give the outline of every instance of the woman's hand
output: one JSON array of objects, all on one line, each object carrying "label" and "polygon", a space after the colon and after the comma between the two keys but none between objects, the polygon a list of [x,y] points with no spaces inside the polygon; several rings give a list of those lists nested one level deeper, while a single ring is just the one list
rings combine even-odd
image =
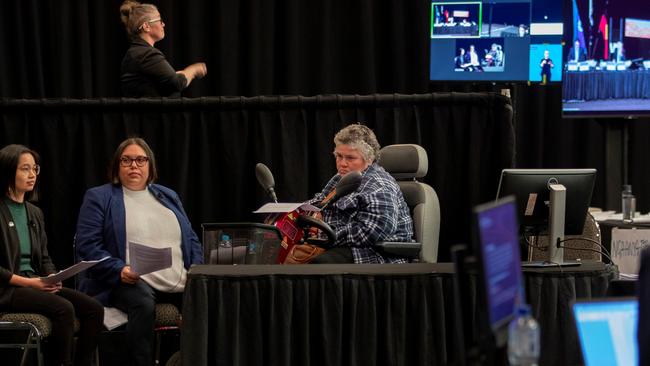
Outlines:
[{"label": "woman's hand", "polygon": [[199,79],[203,77],[207,74],[207,67],[205,63],[199,62],[201,63],[195,63],[190,65],[185,69],[193,75],[193,78],[195,78]]},{"label": "woman's hand", "polygon": [[63,287],[61,282],[54,284],[47,284],[37,277],[24,277],[19,275],[13,274],[9,282],[11,285],[31,288],[43,291],[48,292],[54,293],[59,291]]},{"label": "woman's hand", "polygon": [[194,78],[199,79],[203,77],[207,74],[207,68],[206,64],[201,62],[202,63],[195,63],[188,66],[182,70],[176,72],[185,76],[187,82],[186,87],[190,85],[190,84]]},{"label": "woman's hand", "polygon": [[131,271],[130,266],[124,266],[121,272],[121,280],[123,283],[130,284],[134,284],[138,281],[140,277],[139,276],[136,272]]},{"label": "woman's hand", "polygon": [[54,284],[48,284],[44,282],[39,278],[28,278],[29,286],[27,287],[29,287],[40,290],[46,292],[55,293],[59,291],[62,287],[62,286],[61,282]]}]

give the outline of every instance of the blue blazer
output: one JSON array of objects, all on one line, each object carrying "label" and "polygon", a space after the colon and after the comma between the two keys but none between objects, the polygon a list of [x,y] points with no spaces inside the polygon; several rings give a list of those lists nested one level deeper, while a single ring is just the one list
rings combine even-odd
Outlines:
[{"label": "blue blazer", "polygon": [[[76,238],[76,250],[79,260],[97,260],[108,256],[110,258],[90,268],[81,279],[78,289],[92,296],[107,306],[110,292],[120,282],[120,273],[125,265],[126,251],[126,231],[125,212],[122,185],[105,184],[88,190],[85,195],[80,211],[77,225]],[[182,207],[179,197],[173,190],[157,184],[150,184],[147,188],[164,206],[173,211],[180,225],[182,240],[181,244],[184,266],[188,270],[191,264],[201,264],[203,260],[202,246],[192,228],[189,220]]]}]

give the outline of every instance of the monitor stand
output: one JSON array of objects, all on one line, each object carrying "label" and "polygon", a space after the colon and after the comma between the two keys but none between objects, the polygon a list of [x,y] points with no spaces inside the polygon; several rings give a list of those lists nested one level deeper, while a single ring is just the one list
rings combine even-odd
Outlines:
[{"label": "monitor stand", "polygon": [[537,268],[544,267],[553,267],[578,266],[582,263],[578,261],[564,261],[564,248],[560,244],[564,239],[565,214],[566,204],[566,189],[563,185],[558,183],[552,178],[549,182],[550,197],[549,208],[549,260],[542,261],[526,262],[522,263],[522,267],[533,267]]}]

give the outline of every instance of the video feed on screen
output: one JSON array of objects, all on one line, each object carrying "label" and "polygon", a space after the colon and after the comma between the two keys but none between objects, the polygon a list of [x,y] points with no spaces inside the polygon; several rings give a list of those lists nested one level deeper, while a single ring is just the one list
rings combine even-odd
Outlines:
[{"label": "video feed on screen", "polygon": [[533,63],[531,45],[538,44],[561,45],[563,29],[562,16],[562,0],[513,0],[469,1],[450,0],[446,1],[432,1],[431,6],[430,57],[430,80],[459,81],[524,81],[553,82],[562,80],[562,53],[556,54],[555,47],[549,47],[553,60],[553,66],[540,67],[539,62],[542,57],[536,57]]},{"label": "video feed on screen", "polygon": [[529,35],[530,24],[531,20],[530,13],[530,3],[526,2],[520,3],[490,3],[484,5],[485,12],[483,14],[483,25],[481,33],[481,37],[524,37]]},{"label": "video feed on screen", "polygon": [[565,34],[564,38],[566,63],[563,70],[563,111],[565,116],[629,116],[650,114],[650,64],[650,6],[646,6],[636,0],[571,0],[571,16],[565,20]]},{"label": "video feed on screen", "polygon": [[479,37],[480,28],[481,28],[480,18],[482,2],[474,2],[452,3],[451,2],[437,3],[433,2],[432,7],[433,15],[431,25],[431,38],[444,38],[467,37]]},{"label": "video feed on screen", "polygon": [[503,47],[503,39],[466,39],[455,41],[458,48],[458,52],[454,59],[456,72],[502,72],[504,69],[506,53]]},{"label": "video feed on screen", "polygon": [[547,83],[561,80],[562,74],[562,44],[530,44],[530,51],[529,80],[536,82]]}]

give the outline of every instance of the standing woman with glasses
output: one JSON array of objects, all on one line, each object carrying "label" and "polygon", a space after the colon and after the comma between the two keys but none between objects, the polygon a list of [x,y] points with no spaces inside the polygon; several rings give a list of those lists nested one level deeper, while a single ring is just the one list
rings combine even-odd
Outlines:
[{"label": "standing woman with glasses", "polygon": [[49,340],[50,347],[45,355],[52,365],[72,365],[73,338],[75,315],[80,321],[80,331],[74,359],[74,365],[91,365],[92,356],[97,344],[97,335],[103,328],[103,308],[100,303],[85,294],[63,287],[61,283],[46,284],[38,277],[47,276],[57,272],[48,254],[46,236],[42,211],[30,202],[36,195],[37,178],[40,172],[38,153],[22,145],[9,145],[0,150],[0,183],[5,191],[0,201],[0,312],[21,312],[42,314],[51,320],[52,330]]},{"label": "standing woman with glasses", "polygon": [[[111,257],[89,269],[80,284],[80,289],[98,300],[106,306],[118,308],[127,314],[126,336],[132,365],[151,366],[151,361],[155,314],[154,307],[157,302],[173,303],[182,309],[182,293],[185,286],[187,271],[192,264],[202,263],[202,248],[176,193],[170,189],[153,183],[157,176],[154,153],[142,138],[128,138],[120,144],[114,154],[110,171],[111,183],[90,189],[86,193],[80,210],[77,227],[77,254],[81,260],[91,260]],[[129,264],[129,243],[136,243],[156,248],[171,248],[172,267],[147,274],[140,275],[132,270]]]},{"label": "standing woman with glasses", "polygon": [[177,71],[170,65],[161,51],[155,48],[154,44],[165,37],[165,24],[156,6],[151,4],[142,4],[136,1],[126,0],[120,7],[121,17],[131,41],[131,44],[122,61],[121,72],[121,78],[123,97],[180,97],[180,92],[191,84],[193,79],[200,79],[208,73],[205,63],[194,63],[182,70]]}]

